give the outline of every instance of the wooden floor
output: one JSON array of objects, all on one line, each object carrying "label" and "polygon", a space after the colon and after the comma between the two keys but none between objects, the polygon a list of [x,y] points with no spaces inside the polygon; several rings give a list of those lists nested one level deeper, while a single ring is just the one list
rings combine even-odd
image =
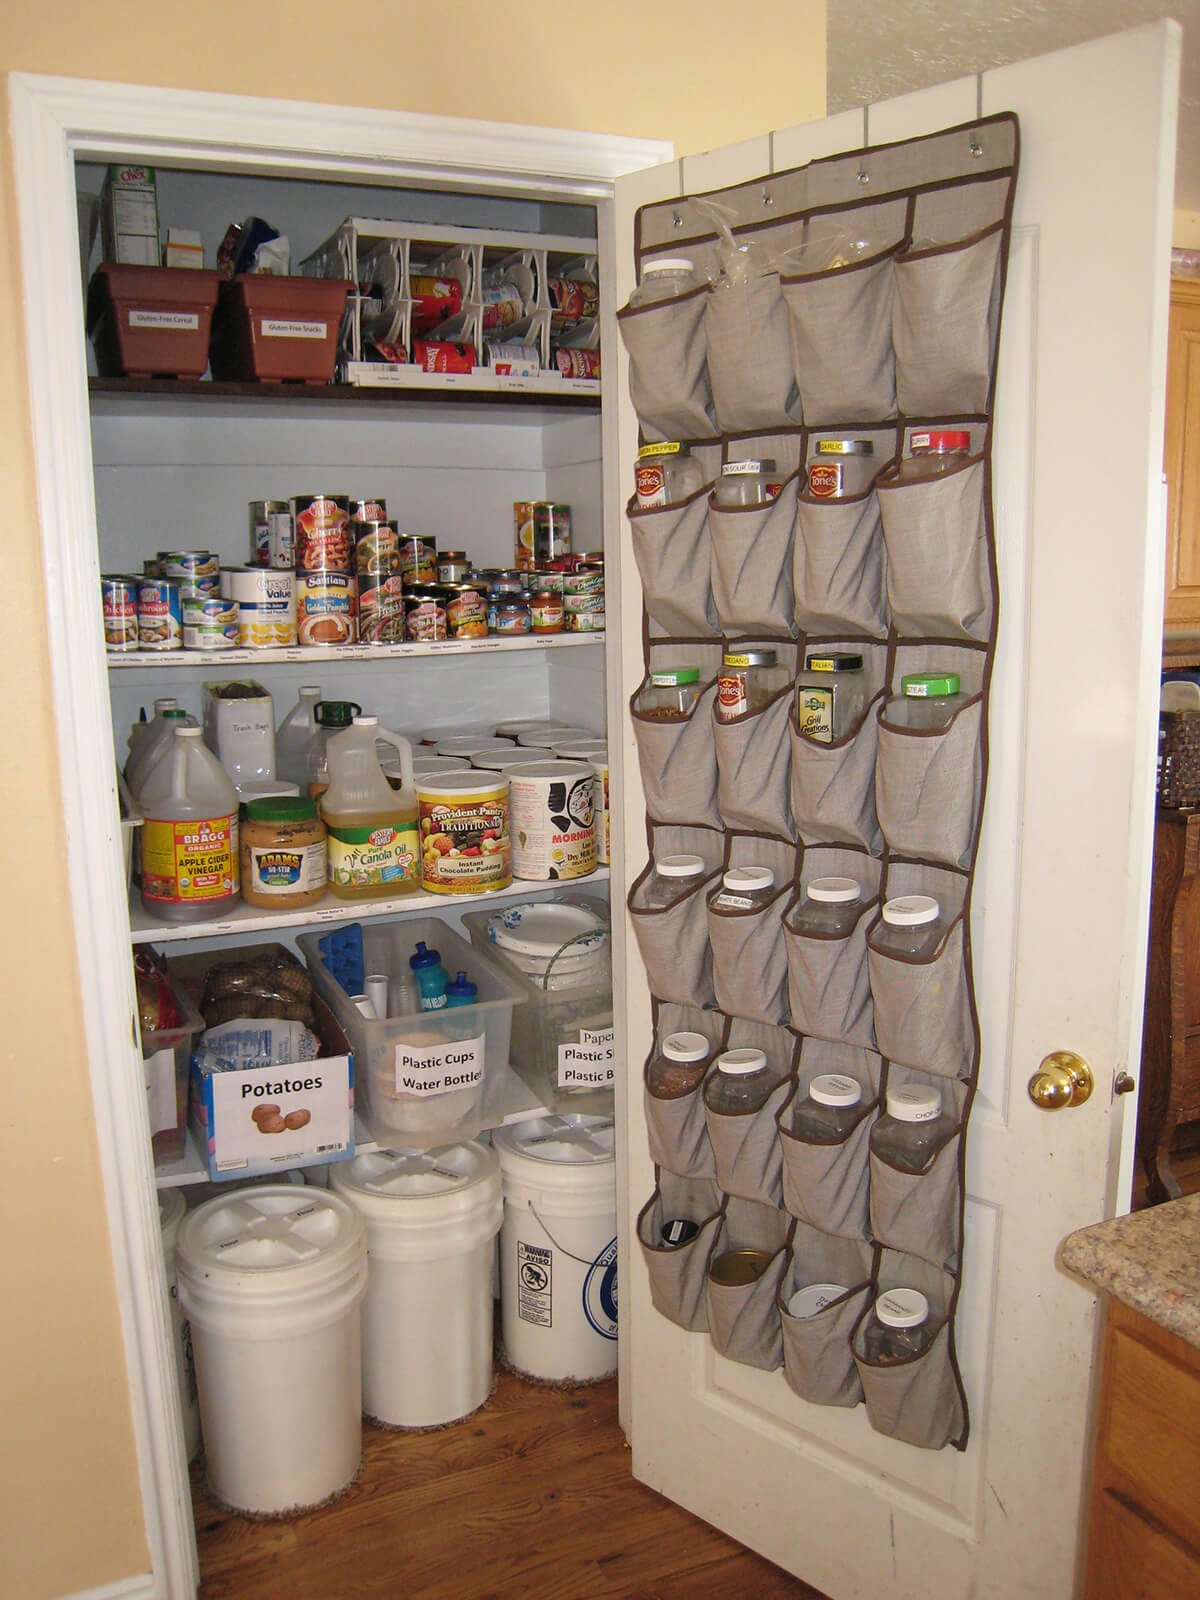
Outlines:
[{"label": "wooden floor", "polygon": [[219,1508],[203,1490],[201,1468],[193,1469],[193,1496],[204,1600],[516,1600],[822,1600],[817,1593],[631,1479],[629,1452],[617,1423],[616,1380],[570,1392],[528,1385],[505,1372],[487,1406],[461,1424],[430,1433],[399,1433],[366,1427],[364,1469],[344,1496],[324,1509],[285,1521],[251,1521]]}]

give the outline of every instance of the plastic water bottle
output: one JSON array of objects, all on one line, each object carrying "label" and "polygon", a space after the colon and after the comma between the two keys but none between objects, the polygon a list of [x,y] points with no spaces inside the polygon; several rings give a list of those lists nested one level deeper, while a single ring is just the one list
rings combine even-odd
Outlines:
[{"label": "plastic water bottle", "polygon": [[441,962],[439,951],[428,949],[424,941],[418,941],[415,953],[408,960],[417,983],[420,1011],[432,1011],[446,1008],[449,1003],[448,989],[450,976]]}]

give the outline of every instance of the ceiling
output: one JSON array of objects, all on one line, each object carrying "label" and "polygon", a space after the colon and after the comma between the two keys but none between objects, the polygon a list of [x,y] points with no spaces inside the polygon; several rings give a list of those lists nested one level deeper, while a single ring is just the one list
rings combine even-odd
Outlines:
[{"label": "ceiling", "polygon": [[1184,27],[1175,209],[1200,213],[1200,0],[1155,3],[1151,0],[1043,0],[1039,3],[998,3],[992,0],[845,0],[827,0],[827,95],[830,114],[1044,53],[1167,16],[1175,17]]}]

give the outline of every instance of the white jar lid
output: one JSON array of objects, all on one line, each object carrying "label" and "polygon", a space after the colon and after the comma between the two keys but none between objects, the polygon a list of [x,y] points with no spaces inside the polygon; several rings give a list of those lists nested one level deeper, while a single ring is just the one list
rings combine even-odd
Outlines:
[{"label": "white jar lid", "polygon": [[846,1293],[847,1286],[825,1282],[809,1284],[795,1291],[787,1302],[787,1313],[795,1319],[807,1319],[819,1313],[835,1300]]},{"label": "white jar lid", "polygon": [[644,275],[654,272],[673,271],[694,271],[694,261],[687,258],[658,258],[645,263],[643,270]]},{"label": "white jar lid", "polygon": [[913,1084],[908,1084],[888,1089],[886,1100],[888,1115],[900,1121],[917,1123],[935,1120],[942,1114],[942,1103],[940,1093],[936,1087]]},{"label": "white jar lid", "polygon": [[755,891],[769,888],[774,885],[775,878],[773,870],[765,866],[751,865],[728,868],[723,875],[723,884],[727,888],[745,891]]},{"label": "white jar lid", "polygon": [[862,1087],[856,1080],[841,1074],[823,1074],[814,1078],[809,1087],[809,1096],[815,1103],[833,1107],[850,1107],[860,1103],[862,1096]]},{"label": "white jar lid", "polygon": [[858,881],[851,878],[830,876],[814,879],[809,884],[806,891],[807,897],[812,900],[825,903],[848,903],[858,900],[862,892]]},{"label": "white jar lid", "polygon": [[765,1051],[752,1047],[743,1047],[726,1051],[717,1058],[717,1069],[731,1075],[743,1075],[765,1069],[768,1065]]},{"label": "white jar lid", "polygon": [[661,1053],[666,1059],[678,1062],[694,1062],[704,1059],[710,1053],[711,1045],[708,1039],[698,1032],[680,1031],[667,1036],[662,1042]]},{"label": "white jar lid", "polygon": [[916,926],[931,923],[937,919],[940,909],[938,901],[931,896],[915,894],[891,899],[884,904],[882,914],[884,922],[896,926]]},{"label": "white jar lid", "polygon": [[705,872],[705,863],[701,856],[689,854],[676,854],[662,857],[655,862],[655,870],[660,876],[682,878],[700,875]]},{"label": "white jar lid", "polygon": [[919,1326],[927,1320],[929,1313],[929,1305],[926,1296],[919,1291],[909,1288],[895,1288],[882,1293],[875,1302],[875,1313],[881,1323],[886,1326],[896,1328],[909,1328]]}]

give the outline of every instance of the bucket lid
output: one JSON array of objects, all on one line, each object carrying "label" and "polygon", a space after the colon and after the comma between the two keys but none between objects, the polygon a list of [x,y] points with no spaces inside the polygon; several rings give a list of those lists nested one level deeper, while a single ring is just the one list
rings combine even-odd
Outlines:
[{"label": "bucket lid", "polygon": [[263,1284],[284,1274],[297,1278],[316,1276],[320,1280],[363,1251],[363,1223],[354,1209],[334,1193],[315,1187],[298,1188],[290,1183],[242,1189],[204,1203],[184,1219],[177,1238],[178,1263],[211,1283]]},{"label": "bucket lid", "polygon": [[572,1114],[566,1116],[552,1115],[497,1130],[492,1137],[503,1163],[506,1155],[559,1166],[594,1166],[614,1162],[614,1123],[611,1117]]},{"label": "bucket lid", "polygon": [[547,759],[527,764],[522,761],[513,771],[511,781],[515,784],[534,779],[560,779],[564,781],[585,778],[591,781],[593,774],[590,765],[581,761],[556,760],[547,755]]},{"label": "bucket lid", "polygon": [[417,1215],[452,1196],[466,1197],[466,1191],[487,1184],[488,1194],[479,1199],[491,1199],[498,1186],[498,1164],[495,1153],[475,1141],[428,1150],[382,1149],[358,1156],[332,1170],[333,1186],[340,1192],[352,1194],[355,1203],[367,1203],[374,1214],[385,1207],[391,1212],[403,1206]]},{"label": "bucket lid", "polygon": [[508,906],[488,919],[488,938],[506,952],[549,961],[560,952],[569,957],[592,956],[607,948],[610,934],[599,914],[577,903],[545,901]]}]

